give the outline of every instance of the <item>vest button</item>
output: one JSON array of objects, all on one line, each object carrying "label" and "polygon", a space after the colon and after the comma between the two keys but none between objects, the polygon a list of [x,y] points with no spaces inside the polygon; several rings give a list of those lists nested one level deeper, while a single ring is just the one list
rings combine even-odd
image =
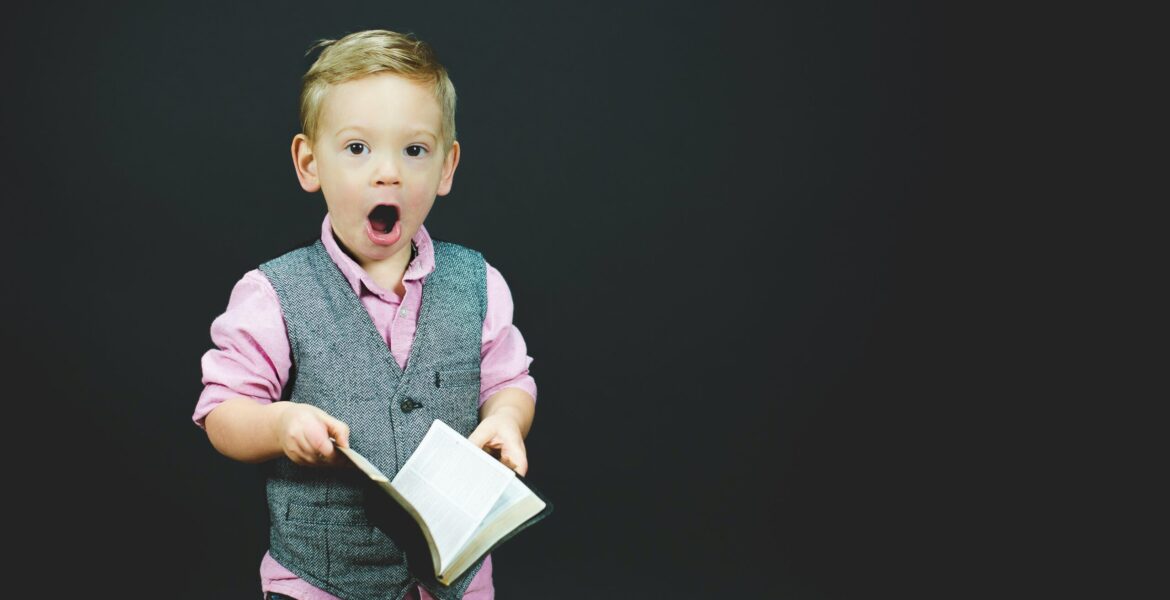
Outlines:
[{"label": "vest button", "polygon": [[408,413],[417,408],[421,407],[423,405],[412,399],[408,398],[400,402],[400,407],[403,412]]}]

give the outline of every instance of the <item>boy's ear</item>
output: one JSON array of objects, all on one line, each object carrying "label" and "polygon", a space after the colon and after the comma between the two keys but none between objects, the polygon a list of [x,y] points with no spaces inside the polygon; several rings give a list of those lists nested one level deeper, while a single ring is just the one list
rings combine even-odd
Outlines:
[{"label": "boy's ear", "polygon": [[460,146],[458,142],[454,141],[451,148],[447,153],[444,159],[443,169],[437,192],[437,196],[445,196],[450,192],[453,182],[453,177],[459,161],[460,155]]},{"label": "boy's ear", "polygon": [[293,137],[291,149],[295,169],[302,188],[307,192],[317,192],[320,188],[320,182],[317,175],[317,166],[309,138],[305,134],[301,133]]}]

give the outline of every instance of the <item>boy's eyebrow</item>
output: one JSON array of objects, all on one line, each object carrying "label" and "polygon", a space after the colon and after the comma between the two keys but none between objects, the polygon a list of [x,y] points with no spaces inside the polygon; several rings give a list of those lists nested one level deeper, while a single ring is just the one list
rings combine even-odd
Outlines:
[{"label": "boy's eyebrow", "polygon": [[[410,135],[421,134],[428,135],[435,139],[438,139],[438,135],[433,131],[431,129],[424,126],[419,126],[406,130]],[[362,133],[368,133],[368,130],[362,126],[358,125],[346,125],[339,129],[334,135],[336,137],[348,130],[353,130]]]},{"label": "boy's eyebrow", "polygon": [[346,125],[336,131],[334,135],[336,136],[339,135],[347,130],[356,130],[354,131],[365,133],[366,129],[359,125]]}]

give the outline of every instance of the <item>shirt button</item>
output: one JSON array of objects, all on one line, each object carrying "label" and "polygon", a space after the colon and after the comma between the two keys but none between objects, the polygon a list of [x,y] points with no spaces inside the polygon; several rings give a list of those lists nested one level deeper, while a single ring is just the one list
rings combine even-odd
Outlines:
[{"label": "shirt button", "polygon": [[404,413],[408,413],[417,408],[421,407],[422,405],[412,399],[408,398],[403,400],[400,404],[400,408]]}]

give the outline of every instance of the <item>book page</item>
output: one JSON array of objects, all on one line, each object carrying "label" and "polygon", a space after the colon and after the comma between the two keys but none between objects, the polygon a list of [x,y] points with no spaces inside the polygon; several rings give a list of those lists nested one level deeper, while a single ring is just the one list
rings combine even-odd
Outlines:
[{"label": "book page", "polygon": [[439,572],[449,565],[460,548],[491,510],[515,476],[513,472],[441,421],[436,420],[417,449],[398,472],[391,485],[418,510],[430,532],[440,558]]},{"label": "book page", "polygon": [[517,478],[514,478],[505,489],[505,490],[484,520],[486,522],[491,522],[498,518],[502,513],[517,503],[533,495],[531,491]]},{"label": "book page", "polygon": [[498,541],[533,516],[544,510],[546,504],[519,479],[514,477],[482,523],[465,544],[459,555],[452,563],[449,569],[439,573],[438,581],[447,584]]}]

